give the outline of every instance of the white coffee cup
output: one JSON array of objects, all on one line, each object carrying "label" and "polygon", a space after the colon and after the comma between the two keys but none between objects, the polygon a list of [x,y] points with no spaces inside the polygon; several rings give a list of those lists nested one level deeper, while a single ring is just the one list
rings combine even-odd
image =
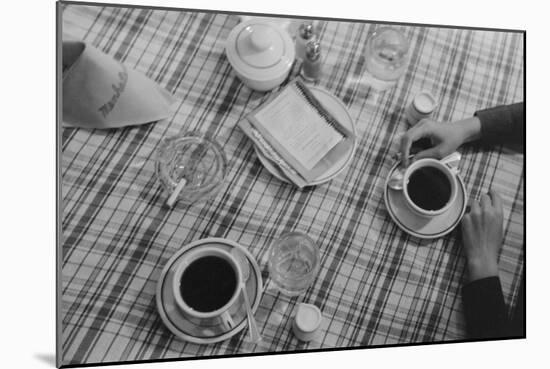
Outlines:
[{"label": "white coffee cup", "polygon": [[[458,184],[456,176],[457,174],[456,168],[452,168],[439,160],[431,158],[424,158],[413,162],[406,170],[403,176],[403,192],[407,205],[417,214],[423,217],[432,217],[443,213],[451,207],[457,198]],[[410,197],[408,186],[411,175],[416,171],[425,167],[431,167],[438,170],[445,175],[449,182],[450,187],[450,191],[448,200],[444,206],[438,209],[431,210],[425,209],[417,205]]]},{"label": "white coffee cup", "polygon": [[[190,320],[196,324],[203,325],[208,325],[223,324],[226,330],[234,329],[235,324],[231,316],[231,311],[239,302],[239,297],[241,289],[242,274],[237,260],[228,252],[222,249],[215,247],[200,247],[195,250],[188,252],[175,270],[173,277],[173,294],[177,306],[184,315]],[[235,274],[236,282],[231,296],[225,304],[215,310],[206,312],[197,310],[191,307],[182,297],[180,290],[182,276],[189,266],[195,261],[206,256],[216,256],[226,261],[231,267]]]}]

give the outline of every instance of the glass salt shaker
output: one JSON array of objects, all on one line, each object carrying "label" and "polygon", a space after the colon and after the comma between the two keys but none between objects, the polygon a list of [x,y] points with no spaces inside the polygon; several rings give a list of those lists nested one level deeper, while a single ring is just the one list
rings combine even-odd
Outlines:
[{"label": "glass salt shaker", "polygon": [[320,43],[314,40],[309,42],[306,46],[306,51],[305,58],[302,65],[301,74],[304,79],[308,82],[316,82],[320,79],[321,71],[321,56]]},{"label": "glass salt shaker", "polygon": [[295,43],[296,57],[297,59],[304,60],[306,55],[306,47],[309,42],[315,40],[314,28],[312,22],[305,22],[300,25],[296,39]]}]

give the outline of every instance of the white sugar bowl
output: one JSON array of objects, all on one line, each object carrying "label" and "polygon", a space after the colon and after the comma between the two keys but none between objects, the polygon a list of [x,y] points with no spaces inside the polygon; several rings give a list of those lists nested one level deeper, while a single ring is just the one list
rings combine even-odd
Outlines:
[{"label": "white sugar bowl", "polygon": [[275,24],[261,19],[253,18],[239,24],[231,31],[226,41],[225,50],[228,60],[237,75],[245,85],[254,90],[261,91],[268,91],[278,86],[287,78],[295,59],[295,49],[292,39],[286,31]]}]

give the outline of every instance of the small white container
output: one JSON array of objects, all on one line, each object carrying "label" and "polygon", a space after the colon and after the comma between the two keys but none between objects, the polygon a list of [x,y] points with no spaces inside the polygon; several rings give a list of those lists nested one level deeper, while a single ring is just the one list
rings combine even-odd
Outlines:
[{"label": "small white container", "polygon": [[299,303],[293,323],[292,328],[295,335],[301,341],[307,342],[315,339],[319,332],[323,317],[320,310],[315,305],[303,303]]},{"label": "small white container", "polygon": [[430,117],[437,105],[436,101],[432,94],[426,91],[422,91],[422,92],[416,95],[413,100],[407,108],[406,113],[406,117],[407,121],[410,125],[414,125],[423,119]]},{"label": "small white container", "polygon": [[295,59],[295,49],[293,41],[287,32],[271,22],[257,18],[253,18],[239,24],[231,31],[226,41],[225,50],[229,62],[237,75],[245,85],[254,90],[261,91],[268,91],[278,86],[287,78]]}]

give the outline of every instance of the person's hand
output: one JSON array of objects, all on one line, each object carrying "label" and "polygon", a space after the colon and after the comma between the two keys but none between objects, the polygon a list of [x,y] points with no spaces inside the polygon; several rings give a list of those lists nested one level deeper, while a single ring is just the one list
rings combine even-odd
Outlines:
[{"label": "person's hand", "polygon": [[432,158],[441,159],[455,151],[460,145],[478,138],[480,134],[481,126],[479,119],[476,116],[453,123],[448,123],[438,122],[427,119],[422,120],[402,135],[400,142],[400,149],[402,164],[405,168],[409,163],[409,156],[411,147],[414,142],[422,138],[429,138],[433,146],[428,149],[421,151],[414,156],[414,160],[431,157]]},{"label": "person's hand", "polygon": [[498,256],[503,240],[503,219],[502,202],[500,196],[495,192],[491,190],[489,194],[482,195],[480,202],[472,201],[470,205],[470,211],[465,214],[461,223],[463,244],[464,252],[466,257],[469,281],[472,281],[498,275]]}]

